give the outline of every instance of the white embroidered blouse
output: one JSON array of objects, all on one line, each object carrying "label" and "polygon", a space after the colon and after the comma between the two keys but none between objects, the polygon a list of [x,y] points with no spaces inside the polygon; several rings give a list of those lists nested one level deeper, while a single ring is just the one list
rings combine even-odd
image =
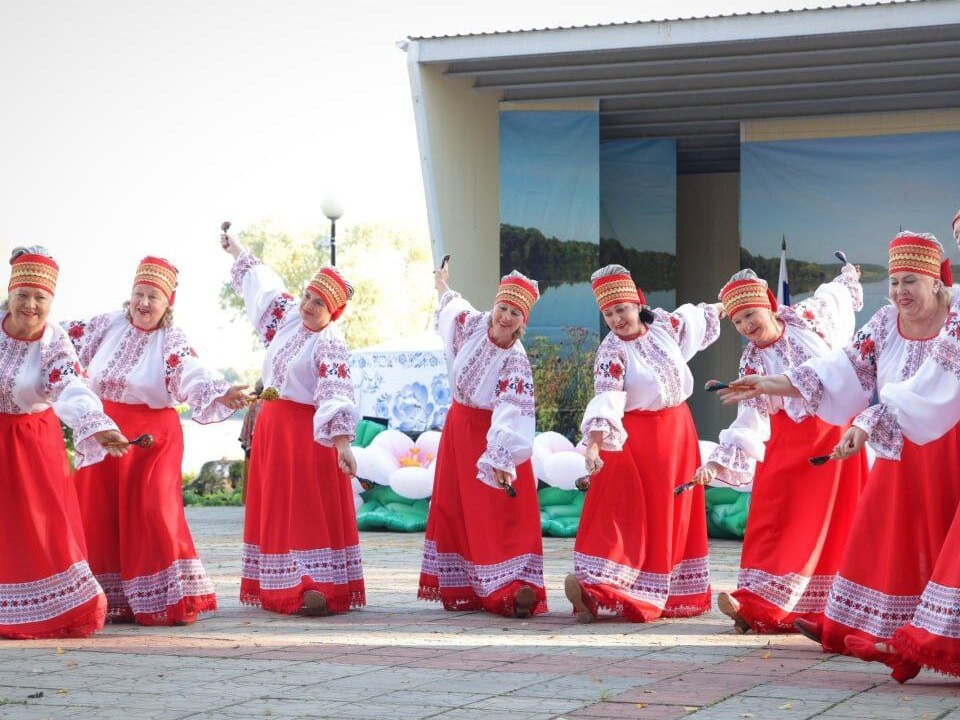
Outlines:
[{"label": "white embroidered blouse", "polygon": [[[960,311],[960,288],[953,287],[951,305],[944,328],[937,337],[925,339],[907,339],[899,332],[899,311],[892,305],[882,307],[856,334],[851,344],[827,357],[811,361],[787,374],[791,382],[801,393],[810,410],[830,422],[839,424],[855,417],[854,424],[868,434],[870,444],[881,458],[898,459],[902,449],[904,428],[918,438],[934,439],[951,428],[953,424],[943,427],[954,411],[946,408],[944,393],[949,394],[950,377],[956,374],[955,340],[951,341]],[[870,401],[878,390],[881,402],[871,406]]]},{"label": "white embroidered blouse", "polygon": [[173,326],[146,332],[133,325],[125,311],[120,310],[95,316],[88,320],[64,322],[63,326],[77,350],[81,363],[86,367],[92,389],[100,397],[117,403],[146,405],[153,409],[167,408],[185,402],[193,411],[192,419],[202,424],[223,421],[235,411],[214,400],[229,391],[230,385],[218,372],[208,369],[200,362],[182,330]]},{"label": "white embroidered blouse", "polygon": [[243,252],[236,260],[232,268],[233,289],[244,299],[248,316],[267,350],[262,369],[263,386],[275,388],[283,399],[315,406],[313,429],[315,442],[330,447],[337,436],[346,436],[352,441],[360,418],[355,402],[344,335],[333,321],[320,331],[313,331],[305,327],[300,316],[298,302],[284,290],[282,279],[249,252]]},{"label": "white embroidered blouse", "polygon": [[478,479],[493,487],[498,487],[493,476],[494,469],[504,471],[516,479],[516,466],[531,458],[535,424],[535,408],[532,371],[523,345],[518,339],[508,348],[501,348],[490,339],[488,333],[488,312],[478,312],[457,292],[449,290],[441,297],[436,317],[436,329],[442,340],[451,375],[450,383],[455,401],[468,407],[492,410],[492,421],[486,437],[486,448],[477,463]]},{"label": "white embroidered blouse", "polygon": [[619,451],[628,437],[621,421],[625,412],[636,410],[654,411],[680,405],[693,393],[693,378],[687,363],[697,352],[705,349],[719,338],[720,322],[716,306],[707,304],[692,305],[686,304],[669,313],[661,309],[654,309],[655,319],[643,335],[627,342],[611,332],[602,341],[597,351],[594,366],[595,397],[587,404],[580,430],[585,436],[594,431],[603,432],[603,450]]},{"label": "white embroidered blouse", "polygon": [[[780,307],[776,314],[784,326],[782,334],[775,342],[763,347],[749,342],[740,359],[739,376],[754,375],[772,376],[786,373],[810,359],[825,356],[848,341],[855,327],[855,312],[863,307],[863,292],[854,267],[847,264],[835,280],[821,285],[811,297],[792,306]],[[764,460],[766,442],[770,436],[770,416],[783,411],[792,421],[799,422],[816,413],[807,406],[802,399],[764,396],[739,403],[737,417],[731,425],[720,433],[718,445],[708,459],[723,467],[717,478],[731,484],[744,485],[752,482],[757,462]],[[849,418],[835,422],[840,425]]]},{"label": "white embroidered blouse", "polygon": [[[59,418],[73,430],[76,464],[78,468],[94,464],[106,457],[106,451],[93,437],[98,431],[117,430],[116,424],[104,414],[101,401],[86,384],[76,352],[66,333],[59,325],[48,322],[40,339],[30,341],[13,338],[5,332],[0,332],[0,413],[18,415],[43,412],[51,406]],[[0,313],[0,327],[7,314]]]}]

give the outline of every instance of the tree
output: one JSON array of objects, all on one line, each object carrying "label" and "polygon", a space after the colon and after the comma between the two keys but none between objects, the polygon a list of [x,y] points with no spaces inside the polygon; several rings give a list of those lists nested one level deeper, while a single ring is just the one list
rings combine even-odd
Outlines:
[{"label": "tree", "polygon": [[[338,238],[338,266],[355,290],[354,296],[339,322],[350,348],[360,348],[428,330],[435,294],[432,278],[432,261],[429,250],[429,243],[411,233],[377,225],[359,225],[346,228]],[[329,262],[329,249],[317,250],[317,244],[325,238],[326,232],[302,230],[292,234],[268,222],[260,222],[239,233],[239,241],[281,276],[289,292],[298,296],[320,266]],[[221,306],[240,317],[244,312],[243,304],[228,282],[221,288]]]}]

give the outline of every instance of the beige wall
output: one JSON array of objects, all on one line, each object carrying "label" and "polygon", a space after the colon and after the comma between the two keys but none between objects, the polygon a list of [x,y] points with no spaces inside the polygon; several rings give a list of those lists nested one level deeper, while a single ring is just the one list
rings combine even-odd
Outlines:
[{"label": "beige wall", "polygon": [[[678,176],[677,199],[677,302],[716,302],[719,289],[739,267],[739,172]],[[735,418],[735,410],[721,405],[717,397],[702,390],[704,381],[711,378],[728,380],[736,377],[742,346],[740,337],[726,319],[722,324],[720,339],[705,351],[694,357],[689,364],[695,379],[695,390],[689,401],[701,439],[716,441],[719,432]]]},{"label": "beige wall", "polygon": [[850,137],[956,131],[960,130],[960,110],[951,109],[892,113],[877,113],[866,115],[843,115],[748,121],[741,123],[741,142],[812,139],[817,138]]},{"label": "beige wall", "polygon": [[445,253],[451,254],[451,285],[477,307],[486,308],[492,303],[499,277],[499,99],[497,95],[474,92],[468,80],[445,77],[443,66],[415,64],[410,70],[427,202],[432,245],[436,261]]}]

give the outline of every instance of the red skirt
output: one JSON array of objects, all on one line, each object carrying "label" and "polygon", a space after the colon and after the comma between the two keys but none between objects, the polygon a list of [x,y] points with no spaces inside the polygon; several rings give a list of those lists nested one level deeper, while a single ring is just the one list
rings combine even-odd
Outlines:
[{"label": "red skirt", "polygon": [[517,465],[514,497],[477,479],[477,462],[486,448],[486,436],[491,424],[492,411],[468,407],[454,401],[449,411],[439,445],[433,493],[427,523],[418,597],[425,600],[441,601],[446,610],[482,610],[507,616],[514,616],[514,596],[523,585],[532,587],[536,599],[532,610],[534,614],[547,611],[543,571],[543,558],[538,499],[530,461]]},{"label": "red skirt", "polygon": [[313,436],[314,406],[281,399],[264,403],[256,422],[248,473],[242,561],[241,602],[283,614],[293,614],[303,605],[303,593],[311,589],[324,594],[330,612],[343,612],[366,603],[355,508],[350,480],[339,468],[336,449],[316,443]]},{"label": "red skirt", "polygon": [[[911,621],[934,570],[960,502],[960,431],[956,427],[938,440],[919,446],[905,439],[900,461],[877,459],[857,512],[840,569],[831,589],[822,626],[822,641],[825,651],[846,653],[844,638],[851,633],[872,642],[889,640],[897,629]],[[944,565],[944,582],[957,584],[957,573],[948,571]]]},{"label": "red skirt", "polygon": [[574,572],[587,595],[588,606],[604,607],[634,622],[646,622],[662,617],[689,617],[708,612],[711,604],[704,490],[700,486],[675,498],[673,488],[690,480],[700,463],[699,444],[689,408],[684,404],[652,412],[630,411],[622,419],[629,438],[620,452],[600,452],[605,467],[590,480],[574,548]]},{"label": "red skirt", "polygon": [[960,677],[960,510],[958,510],[943,545],[930,580],[924,589],[912,621],[894,632],[892,642],[902,656],[918,664],[946,674]]},{"label": "red skirt", "polygon": [[199,559],[185,518],[182,497],[183,435],[178,414],[172,408],[152,409],[144,405],[124,404],[103,400],[104,409],[128,439],[148,432],[155,438],[151,448],[132,447],[123,458],[106,457],[102,462],[78,470],[75,478],[89,554],[90,566],[107,595],[109,619],[122,622],[134,621],[143,625],[168,625],[193,623],[199,612],[216,610],[217,605],[214,587]]},{"label": "red skirt", "polygon": [[757,466],[742,551],[738,588],[732,595],[740,602],[739,615],[758,633],[794,632],[793,623],[797,618],[821,623],[832,581],[839,567],[868,473],[868,467],[865,452],[842,462],[829,462],[816,468],[808,463],[810,457],[830,454],[845,432],[845,428],[831,425],[813,416],[796,423],[784,412],[777,412],[770,417],[771,434],[765,450],[765,460]]},{"label": "red skirt", "polygon": [[76,495],[69,473],[60,424],[52,409],[40,413],[21,415],[0,414],[0,529],[0,637],[17,639],[85,637],[103,627],[107,601],[87,562]]}]

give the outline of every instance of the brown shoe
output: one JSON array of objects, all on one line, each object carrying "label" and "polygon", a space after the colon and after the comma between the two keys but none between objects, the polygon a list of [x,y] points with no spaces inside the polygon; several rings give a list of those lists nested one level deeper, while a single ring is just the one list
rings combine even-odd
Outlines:
[{"label": "brown shoe", "polygon": [[591,623],[597,619],[596,615],[589,607],[584,599],[584,589],[575,575],[571,573],[566,576],[564,583],[564,590],[566,596],[573,606],[577,613],[579,622],[584,623]]},{"label": "brown shoe", "polygon": [[735,631],[739,634],[747,634],[750,630],[750,625],[739,615],[740,606],[739,602],[729,594],[722,592],[717,595],[717,605],[719,610],[734,621]]},{"label": "brown shoe", "polygon": [[299,615],[312,617],[325,616],[329,614],[326,598],[322,593],[316,590],[306,590],[303,596],[303,603],[298,612]]},{"label": "brown shoe", "polygon": [[525,585],[518,589],[514,597],[514,609],[515,617],[520,618],[527,618],[531,616],[536,597],[533,588],[527,585]]}]

